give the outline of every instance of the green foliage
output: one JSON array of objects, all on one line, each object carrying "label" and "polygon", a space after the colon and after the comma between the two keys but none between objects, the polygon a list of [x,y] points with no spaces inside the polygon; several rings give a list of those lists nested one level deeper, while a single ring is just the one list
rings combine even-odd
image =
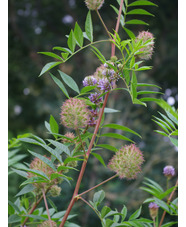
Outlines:
[{"label": "green foliage", "polygon": [[178,115],[177,111],[173,108],[167,103],[163,100],[158,100],[155,102],[160,105],[167,115],[167,116],[163,114],[160,112],[158,112],[161,117],[161,118],[154,116],[154,117],[153,121],[164,131],[156,130],[155,131],[161,135],[168,137],[174,146],[178,147],[178,141],[176,137],[178,136]]},{"label": "green foliage", "polygon": [[[153,101],[163,108],[167,115],[160,113],[161,118],[154,116],[154,122],[160,126],[163,131],[155,130],[160,134],[169,138],[174,145],[177,145],[177,117],[177,111],[162,100],[156,98],[156,95],[162,95],[159,91],[160,87],[151,83],[139,83],[140,79],[141,73],[153,67],[146,65],[144,61],[139,59],[140,55],[147,53],[144,49],[153,43],[153,39],[142,43],[142,40],[137,40],[134,32],[125,27],[131,25],[149,25],[143,20],[144,16],[154,16],[142,6],[158,6],[147,0],[140,0],[129,3],[125,0],[122,9],[122,13],[120,22],[129,39],[125,40],[117,31],[113,30],[113,33],[109,33],[109,39],[94,41],[96,36],[93,36],[93,27],[91,11],[88,11],[85,22],[85,31],[82,30],[79,24],[75,21],[75,26],[67,36],[67,42],[66,47],[61,47],[57,46],[52,49],[60,52],[60,55],[48,51],[39,53],[49,57],[54,58],[54,61],[47,63],[41,71],[40,76],[57,66],[66,62],[76,54],[88,47],[91,47],[93,52],[102,63],[107,65],[103,67],[113,70],[113,75],[118,75],[117,79],[110,80],[110,90],[103,89],[99,86],[89,86],[85,87],[80,90],[75,79],[58,69],[60,79],[49,73],[53,80],[67,98],[72,96],[72,91],[77,94],[76,98],[84,100],[91,110],[95,110],[99,113],[103,113],[102,117],[96,119],[98,128],[92,133],[89,123],[84,129],[76,129],[74,137],[70,138],[65,134],[60,132],[60,125],[51,113],[49,122],[45,121],[45,126],[49,134],[52,138],[43,139],[32,134],[26,134],[10,141],[9,148],[9,166],[11,170],[9,174],[14,172],[25,178],[20,186],[22,187],[16,195],[17,199],[14,203],[9,200],[9,224],[16,223],[15,226],[20,226],[28,217],[28,223],[32,225],[40,224],[48,219],[48,211],[52,221],[55,221],[59,226],[65,214],[65,211],[58,211],[55,201],[49,198],[51,187],[59,184],[63,187],[65,181],[70,184],[75,178],[75,173],[79,173],[78,184],[79,188],[81,181],[90,154],[102,164],[105,172],[107,168],[104,153],[97,153],[100,148],[115,152],[119,151],[115,146],[101,142],[102,144],[97,143],[104,138],[108,140],[117,139],[123,144],[124,141],[135,143],[130,137],[141,137],[141,135],[128,127],[114,123],[104,123],[105,119],[105,113],[117,113],[121,111],[111,108],[105,107],[103,102],[98,103],[93,103],[88,96],[92,91],[101,92],[98,98],[105,97],[109,92],[122,91],[127,91],[131,98],[133,104],[147,106],[145,102]],[[98,216],[103,227],[130,226],[152,226],[153,221],[149,219],[141,217],[142,210],[142,206],[131,214],[124,205],[120,212],[117,209],[113,210],[107,206],[101,206],[105,197],[105,192],[102,189],[94,194],[93,201],[86,202],[95,212]],[[175,186],[165,190],[157,183],[151,179],[145,178],[145,186],[140,188],[150,194],[154,197],[146,199],[144,203],[150,202],[154,202],[171,216],[177,216],[177,198],[170,202],[164,201],[167,196],[175,190]],[[21,142],[32,146],[32,150],[28,149],[29,154],[37,158],[50,169],[50,174],[47,174],[45,168],[40,170],[32,168],[27,163],[24,165],[19,163],[27,156],[24,154],[18,154]],[[117,48],[119,52],[117,57],[112,55],[111,59],[107,59],[104,55],[100,47],[95,47],[96,44],[108,42],[113,46]],[[41,192],[43,192],[52,208],[46,211],[42,208],[34,208],[33,212],[29,212],[32,207],[38,205],[39,197],[42,201]],[[77,227],[79,226],[68,221],[77,215],[69,215],[65,225],[67,227]],[[122,82],[122,87],[115,88],[115,82],[119,77]],[[168,222],[162,226],[171,226],[177,222]],[[119,17],[119,11],[115,6],[111,6]],[[83,163],[80,172],[78,167],[79,163]],[[110,129],[106,133],[102,133],[102,130]],[[71,198],[73,199],[83,199],[77,196]],[[70,92],[66,89],[66,85],[71,89]],[[132,15],[134,19],[127,19]],[[111,78],[107,75],[107,81]],[[95,135],[96,140],[92,141]],[[116,1],[120,5],[121,1]],[[104,74],[102,70],[102,79]],[[78,194],[78,188],[75,193]],[[140,18],[136,18],[139,14]],[[87,46],[84,42],[88,42]]]},{"label": "green foliage", "polygon": [[[135,38],[135,36],[133,32],[127,28],[125,26],[129,24],[132,25],[144,25],[148,26],[149,24],[145,21],[140,19],[125,20],[127,19],[127,15],[141,15],[150,16],[154,16],[153,14],[144,9],[140,8],[139,8],[134,9],[133,7],[153,6],[157,6],[157,5],[150,1],[146,0],[138,0],[133,2],[129,4],[128,5],[128,1],[124,1],[124,4],[122,9],[122,13],[120,21],[121,25],[130,38]],[[119,11],[115,6],[111,5],[111,6],[114,10],[117,15],[119,14]],[[120,5],[121,0],[117,0],[118,4]]]},{"label": "green foliage", "polygon": [[162,200],[165,199],[166,199],[168,195],[169,195],[178,187],[172,187],[164,191],[162,187],[159,184],[152,180],[147,178],[145,178],[146,181],[142,182],[148,187],[141,187],[139,188],[147,192],[152,195],[153,195],[153,198],[148,198],[143,202],[145,203],[154,202],[165,211],[171,215],[178,215],[177,198],[173,201],[172,201],[168,204],[169,203]]},{"label": "green foliage", "polygon": [[109,207],[104,205],[100,212],[99,208],[98,210],[98,206],[102,203],[104,198],[105,198],[105,194],[103,190],[99,190],[101,191],[96,192],[93,197],[93,201],[89,201],[89,202],[93,207],[95,212],[99,217],[101,221],[103,227],[118,226],[118,227],[125,226],[145,226],[146,223],[148,227],[149,226],[152,226],[147,224],[151,223],[153,222],[149,219],[143,218],[139,218],[139,217],[141,214],[142,207],[141,207],[132,214],[130,216],[128,219],[128,221],[125,220],[127,215],[127,209],[125,205],[123,207],[120,213],[117,209],[113,210]]}]

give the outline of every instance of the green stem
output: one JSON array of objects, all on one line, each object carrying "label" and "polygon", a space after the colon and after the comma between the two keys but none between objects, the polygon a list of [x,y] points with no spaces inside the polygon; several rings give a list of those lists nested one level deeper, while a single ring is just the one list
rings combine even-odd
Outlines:
[{"label": "green stem", "polygon": [[110,42],[110,40],[100,40],[98,41],[92,42],[82,47],[73,53],[64,61],[62,62],[65,63],[67,61],[73,56],[82,50],[92,45],[93,45],[104,42]]},{"label": "green stem", "polygon": [[86,153],[83,143],[81,136],[81,135],[78,128],[77,127],[76,132],[78,136],[82,147],[84,152],[84,156],[86,157]]},{"label": "green stem", "polygon": [[100,186],[115,178],[119,175],[117,174],[115,174],[115,175],[98,184],[87,190],[82,193],[78,194],[76,197],[78,198],[87,193]]},{"label": "green stem", "polygon": [[167,176],[166,188],[167,191],[169,188],[169,178]]},{"label": "green stem", "polygon": [[103,223],[103,221],[97,210],[89,203],[84,199],[81,197],[77,198],[80,199],[85,203],[93,210],[94,210],[94,211],[97,215],[101,221],[102,225]]},{"label": "green stem", "polygon": [[97,8],[96,12],[100,20],[108,35],[111,40],[112,38],[103,20]]}]

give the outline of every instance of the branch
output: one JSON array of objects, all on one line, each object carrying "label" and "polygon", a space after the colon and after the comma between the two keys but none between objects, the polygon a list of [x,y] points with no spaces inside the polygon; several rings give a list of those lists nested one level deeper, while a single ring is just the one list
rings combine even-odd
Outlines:
[{"label": "branch", "polygon": [[[175,185],[175,188],[174,189],[170,195],[167,201],[167,204],[169,204],[176,190],[176,188],[178,185],[178,179]],[[159,224],[159,227],[161,227],[162,223],[163,223],[166,213],[166,211],[164,211]]]},{"label": "branch", "polygon": [[[91,150],[93,146],[97,133],[98,132],[104,110],[105,107],[108,99],[109,93],[109,91],[105,96],[105,97],[102,108],[101,108],[99,112],[99,116],[95,127],[94,133],[91,140],[86,156],[87,157],[85,161],[83,162],[78,179],[76,185],[72,198],[64,216],[61,223],[59,227],[63,227],[72,208],[74,204],[77,199],[77,197],[80,185],[83,177],[88,159],[91,152]],[[118,32],[119,28],[119,26],[121,14],[123,4],[123,0],[121,0],[120,6],[119,13],[116,25],[115,31]],[[111,56],[114,56],[115,54],[115,45],[113,42],[112,45]]]},{"label": "branch", "polygon": [[[123,0],[121,0],[119,11],[117,21],[115,30],[116,32],[114,36],[116,37],[116,33],[118,33],[120,21],[121,14],[123,5]],[[114,42],[112,43],[111,56],[114,56],[115,54],[115,46]]]},{"label": "branch", "polygon": [[[43,198],[43,194],[38,201],[37,200],[28,214],[30,214],[28,215],[32,214],[42,200]],[[27,216],[22,224],[22,226],[24,226],[28,220],[30,218],[28,217]],[[48,194],[46,193],[50,190],[51,186],[46,190],[45,194]]]},{"label": "branch", "polygon": [[97,214],[101,221],[102,223],[102,219],[99,214],[97,210],[89,203],[84,199],[81,197],[77,198],[80,199],[85,203],[93,210],[95,210],[93,211]]},{"label": "branch", "polygon": [[112,38],[103,20],[97,8],[96,12],[100,20],[108,35],[111,40]]},{"label": "branch", "polygon": [[52,227],[52,224],[49,211],[47,202],[45,193],[44,188],[42,191],[45,205],[48,217],[50,225],[50,227]]},{"label": "branch", "polygon": [[90,191],[91,191],[96,188],[102,185],[115,178],[119,175],[117,174],[115,174],[115,175],[98,184],[87,190],[82,193],[77,195],[76,197],[80,197],[85,194],[89,192]]}]

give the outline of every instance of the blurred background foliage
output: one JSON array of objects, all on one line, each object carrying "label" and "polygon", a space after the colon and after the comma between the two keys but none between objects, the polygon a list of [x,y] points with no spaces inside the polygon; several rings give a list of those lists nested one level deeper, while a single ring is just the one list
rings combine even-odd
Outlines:
[{"label": "blurred background foliage", "polygon": [[[21,1],[9,0],[9,139],[18,135],[29,132],[37,135],[43,138],[49,137],[44,126],[44,121],[49,121],[51,113],[59,123],[60,107],[65,99],[64,95],[61,91],[54,83],[48,74],[38,78],[39,73],[44,65],[52,59],[45,56],[37,54],[37,52],[44,51],[52,51],[52,47],[57,46],[66,46],[67,38],[64,36],[70,33],[70,29],[74,27],[76,20],[83,30],[87,11],[84,1],[70,0],[64,0],[60,1],[56,0],[23,0]],[[133,105],[128,94],[117,90],[110,95],[107,106],[122,111],[118,113],[105,115],[106,124],[110,122],[124,125],[132,129],[141,134],[142,139],[135,137],[131,137],[144,152],[144,156],[146,161],[143,167],[143,172],[136,181],[114,180],[106,184],[103,188],[106,192],[106,204],[120,209],[124,203],[131,213],[140,206],[140,203],[149,195],[138,188],[142,185],[144,176],[151,178],[166,187],[166,180],[161,173],[165,165],[173,165],[177,170],[177,150],[170,143],[168,138],[161,136],[153,131],[157,129],[157,125],[152,121],[152,115],[158,116],[157,111],[162,110],[154,103],[149,103],[147,108],[137,105]],[[148,30],[154,34],[155,38],[155,49],[153,57],[148,63],[153,66],[152,70],[137,74],[140,82],[153,83],[159,85],[164,93],[161,97],[169,103],[177,108],[178,95],[177,84],[177,1],[172,1],[166,0],[160,1],[154,0],[158,7],[153,7],[148,10],[156,16],[148,18],[149,27],[130,25],[130,29],[137,35],[139,31]],[[87,49],[74,56],[71,60],[64,64],[59,66],[62,71],[73,77],[78,84],[82,87],[82,81],[85,76],[92,74],[100,64],[94,55],[90,50]],[[102,167],[99,162],[92,157],[86,171],[82,184],[82,188],[86,189],[107,178],[112,174],[109,170]],[[99,226],[99,221],[89,209],[78,202],[74,208],[74,212],[78,211],[77,222],[83,227]],[[117,1],[110,0],[106,0],[100,12],[110,32],[115,27],[116,15],[110,4],[117,6]],[[54,202],[59,210],[65,210],[73,191],[75,180],[74,181],[71,188],[68,184],[64,184],[61,196],[61,200],[57,199]],[[9,198],[15,200],[14,195],[19,191],[19,183],[22,179],[16,174],[9,175]],[[107,38],[97,15],[93,11],[92,16],[94,26],[94,40]],[[110,55],[110,46],[106,43],[97,46],[108,59]],[[26,146],[22,146],[21,153],[28,156],[23,160],[28,163],[33,158],[28,155]],[[111,152],[100,150],[107,164],[112,155]],[[120,141],[114,140],[107,141],[113,146],[119,148],[123,145]],[[144,211],[143,216],[148,216],[148,212],[147,205],[144,205]],[[120,33],[123,39],[128,38],[121,28]],[[57,76],[57,67],[51,71]],[[60,132],[64,134],[65,130],[61,125]],[[72,91],[69,90],[70,97],[74,95]],[[92,194],[90,193],[88,199],[92,199]],[[172,179],[173,185],[177,179]],[[76,173],[74,173],[74,180],[76,177]]]}]

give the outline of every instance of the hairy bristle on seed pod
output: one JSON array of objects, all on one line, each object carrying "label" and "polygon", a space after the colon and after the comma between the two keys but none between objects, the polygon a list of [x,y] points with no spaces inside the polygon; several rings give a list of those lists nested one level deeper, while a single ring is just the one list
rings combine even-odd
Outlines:
[{"label": "hairy bristle on seed pod", "polygon": [[84,100],[82,100],[75,98],[71,98],[67,100],[66,100],[62,106],[61,109],[61,125],[62,123],[65,127],[75,129],[82,128],[86,127],[89,121],[90,111],[87,106]]},{"label": "hairy bristle on seed pod", "polygon": [[52,227],[57,227],[57,224],[53,221],[52,220],[50,225],[50,221],[48,220],[46,221],[45,221],[39,225],[37,226],[40,227],[51,227],[51,225],[52,223]]},{"label": "hairy bristle on seed pod", "polygon": [[104,0],[85,0],[85,3],[88,9],[91,10],[97,10],[101,8],[104,2]]},{"label": "hairy bristle on seed pod", "polygon": [[137,178],[137,174],[141,172],[141,166],[144,161],[143,155],[141,151],[133,144],[129,145],[124,146],[116,152],[117,153],[113,156],[108,165],[109,168],[117,173],[120,178],[134,179]]},{"label": "hairy bristle on seed pod", "polygon": [[143,47],[138,51],[140,52],[144,52],[139,54],[138,53],[138,57],[142,59],[147,60],[151,59],[153,53],[154,45],[154,38],[153,34],[147,31],[141,31],[143,32],[139,32],[139,34],[136,39],[136,43],[137,42],[141,40],[141,45],[144,45],[144,47]]}]

